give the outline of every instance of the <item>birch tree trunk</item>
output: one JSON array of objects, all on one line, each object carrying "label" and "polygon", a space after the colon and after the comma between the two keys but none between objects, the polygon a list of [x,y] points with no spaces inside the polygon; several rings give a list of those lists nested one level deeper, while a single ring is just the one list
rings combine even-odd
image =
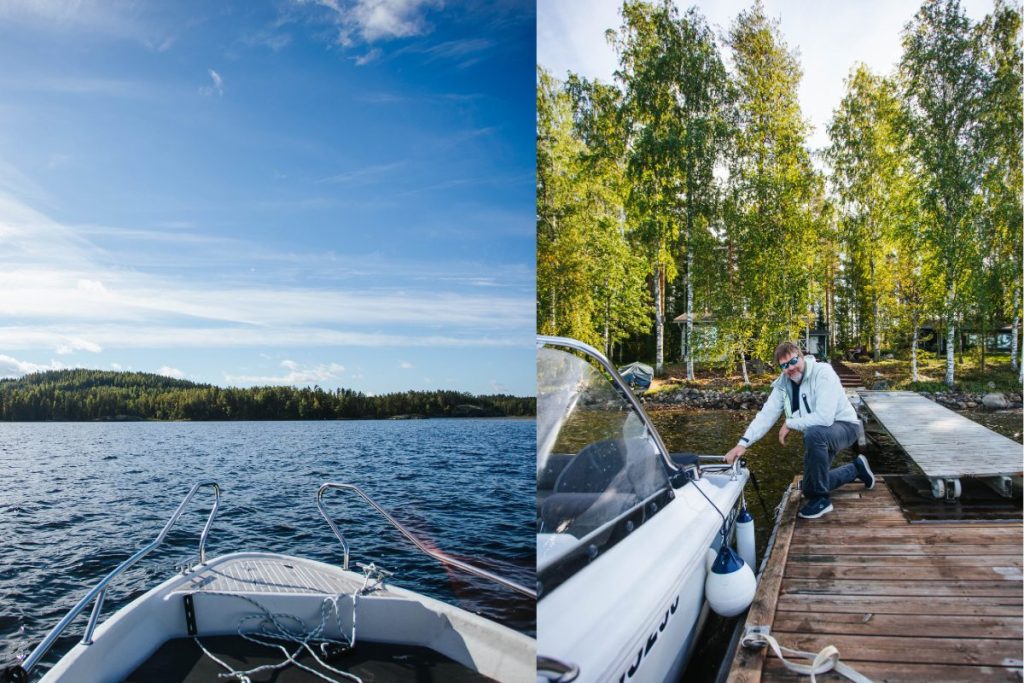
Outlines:
[{"label": "birch tree trunk", "polygon": [[692,249],[688,249],[687,256],[686,279],[686,310],[687,314],[686,331],[686,374],[687,380],[694,380],[694,375],[692,339],[693,327],[693,300],[692,277],[692,270],[693,262]]},{"label": "birch tree trunk", "polygon": [[744,386],[749,387],[750,384],[745,357],[745,355],[741,350],[740,355],[741,366],[742,372],[743,382]]},{"label": "birch tree trunk", "polygon": [[876,282],[875,265],[873,257],[870,262],[871,291],[873,312],[872,329],[873,358],[876,363],[880,360],[880,331],[879,310],[878,283]]},{"label": "birch tree trunk", "polygon": [[654,282],[656,348],[655,375],[660,376],[663,371],[663,343],[664,321],[663,305],[661,293],[662,287],[661,278],[662,268],[660,264],[655,267]]},{"label": "birch tree trunk", "polygon": [[911,352],[911,382],[919,382],[917,360],[917,349],[919,334],[919,329],[916,312],[913,317],[913,330]]},{"label": "birch tree trunk", "polygon": [[1019,312],[1020,294],[1020,290],[1015,286],[1013,304],[1013,310],[1014,314],[1011,333],[1011,369],[1018,370],[1020,364],[1018,360],[1018,334],[1020,317]]},{"label": "birch tree trunk", "polygon": [[948,312],[947,331],[946,366],[945,381],[947,387],[952,388],[954,383],[955,324],[955,316],[952,310],[952,305],[954,298],[953,287],[949,287],[947,295]]}]

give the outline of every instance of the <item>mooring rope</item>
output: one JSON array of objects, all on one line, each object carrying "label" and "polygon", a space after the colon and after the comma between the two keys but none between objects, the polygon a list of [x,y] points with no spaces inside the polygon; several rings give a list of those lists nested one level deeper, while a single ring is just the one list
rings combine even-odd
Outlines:
[{"label": "mooring rope", "polygon": [[[283,653],[284,661],[274,664],[268,664],[246,670],[235,669],[209,651],[196,636],[194,640],[205,655],[225,669],[226,673],[218,674],[218,678],[235,679],[240,683],[251,683],[251,676],[260,672],[282,669],[290,665],[294,665],[330,683],[341,682],[298,661],[297,657],[304,648],[321,667],[350,681],[362,683],[362,678],[331,666],[319,657],[309,641],[318,642],[320,651],[325,658],[329,656],[327,650],[330,645],[339,646],[341,652],[352,649],[356,642],[357,597],[374,591],[382,585],[385,573],[372,564],[364,567],[364,577],[362,587],[350,594],[341,594],[325,597],[321,604],[321,619],[319,625],[307,630],[305,622],[293,615],[272,612],[253,598],[242,594],[203,590],[204,594],[225,596],[245,601],[258,609],[257,613],[243,615],[239,620],[237,632],[243,639],[266,647],[277,648]],[[352,622],[351,637],[346,637],[342,629],[342,617],[338,602],[346,597],[352,597]],[[337,640],[323,636],[332,611],[343,640]],[[245,630],[245,625],[254,620],[259,620],[259,626],[252,630]],[[281,641],[299,645],[291,654]],[[282,621],[292,621],[299,625],[297,630],[290,629]],[[370,585],[371,577],[376,580]]]},{"label": "mooring rope", "polygon": [[[810,676],[812,683],[816,683],[815,675],[833,671],[857,683],[874,683],[870,679],[861,674],[848,665],[840,661],[838,649],[832,645],[827,646],[817,653],[803,651],[782,647],[775,638],[766,633],[748,631],[741,641],[743,646],[751,648],[758,648],[764,645],[771,647],[775,654],[787,669],[796,673]],[[783,656],[783,652],[793,657],[798,657],[811,660],[811,665],[792,663]]]}]

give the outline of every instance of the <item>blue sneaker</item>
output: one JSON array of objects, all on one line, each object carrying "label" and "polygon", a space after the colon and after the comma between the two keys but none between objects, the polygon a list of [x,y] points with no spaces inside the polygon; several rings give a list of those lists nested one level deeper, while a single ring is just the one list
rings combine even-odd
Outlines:
[{"label": "blue sneaker", "polygon": [[813,519],[818,518],[834,510],[829,498],[813,498],[798,511],[798,516],[807,519]]},{"label": "blue sneaker", "polygon": [[855,466],[858,474],[858,478],[864,483],[866,489],[872,489],[875,485],[875,477],[865,456],[863,455],[858,455],[854,461]]}]

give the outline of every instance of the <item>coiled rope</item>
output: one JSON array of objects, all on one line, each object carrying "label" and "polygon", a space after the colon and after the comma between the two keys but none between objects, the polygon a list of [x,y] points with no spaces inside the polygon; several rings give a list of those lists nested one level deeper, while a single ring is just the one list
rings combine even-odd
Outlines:
[{"label": "coiled rope", "polygon": [[[292,615],[272,612],[253,598],[240,594],[206,590],[203,594],[218,595],[238,599],[253,605],[258,612],[244,615],[240,618],[237,629],[238,635],[250,642],[280,650],[284,657],[283,661],[246,670],[235,669],[209,651],[196,635],[194,640],[203,653],[223,668],[227,672],[218,674],[218,678],[236,680],[240,683],[251,683],[251,676],[264,671],[277,670],[293,665],[331,683],[342,683],[336,679],[300,662],[297,658],[303,650],[309,653],[318,665],[348,681],[362,683],[362,679],[355,675],[330,666],[318,655],[316,649],[324,658],[352,649],[356,642],[356,621],[358,597],[374,591],[382,585],[384,575],[389,575],[372,564],[364,567],[364,578],[362,586],[351,594],[341,594],[326,597],[321,604],[321,620],[315,628],[308,629],[304,621]],[[352,601],[352,629],[350,637],[346,637],[342,629],[342,617],[338,602],[349,596]],[[329,639],[323,635],[332,615],[344,640]],[[298,644],[293,653],[282,642]],[[245,628],[255,620],[259,625],[253,629]],[[284,622],[297,623],[297,628],[289,628]],[[332,645],[338,648],[333,652],[328,652]]]},{"label": "coiled rope", "polygon": [[[833,671],[857,683],[874,683],[869,679],[861,674],[848,665],[840,661],[838,649],[832,645],[827,646],[817,653],[801,651],[780,646],[775,638],[766,633],[748,631],[743,637],[742,642],[743,647],[758,648],[764,645],[771,647],[775,654],[787,669],[798,674],[809,675],[812,683],[816,683],[816,675]],[[782,654],[812,660],[809,665],[790,662]]]}]

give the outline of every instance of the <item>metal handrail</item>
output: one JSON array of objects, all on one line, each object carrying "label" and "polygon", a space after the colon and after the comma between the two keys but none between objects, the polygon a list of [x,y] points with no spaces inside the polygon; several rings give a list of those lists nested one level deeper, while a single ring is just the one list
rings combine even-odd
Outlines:
[{"label": "metal handrail", "polygon": [[357,486],[352,484],[325,483],[319,488],[316,499],[318,508],[334,534],[341,543],[344,551],[343,569],[347,570],[349,563],[349,546],[341,532],[328,514],[323,503],[323,497],[326,491],[333,489],[354,491],[379,513],[420,550],[430,557],[445,565],[449,565],[498,584],[536,600],[536,591],[486,570],[479,568],[457,559],[453,558],[442,552],[428,547],[389,514],[369,496]]},{"label": "metal handrail", "polygon": [[212,510],[200,536],[199,547],[199,563],[205,565],[205,547],[209,532],[218,509],[220,500],[220,486],[215,482],[201,482],[194,485],[168,521],[155,540],[137,552],[108,574],[81,599],[48,634],[23,662],[20,667],[28,674],[51,648],[56,640],[71,622],[95,599],[92,612],[82,640],[83,646],[92,644],[92,636],[101,611],[106,589],[112,581],[162,543],[170,529],[175,524],[189,502],[200,488],[208,486],[214,488],[215,498]]}]

